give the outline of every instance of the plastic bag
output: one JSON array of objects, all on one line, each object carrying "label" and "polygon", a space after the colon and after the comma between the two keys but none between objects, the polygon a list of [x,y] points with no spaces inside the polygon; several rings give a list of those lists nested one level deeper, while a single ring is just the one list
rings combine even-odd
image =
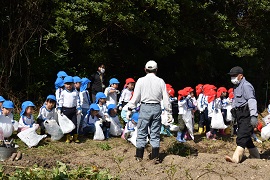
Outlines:
[{"label": "plastic bag", "polygon": [[161,118],[161,123],[166,126],[170,126],[170,124],[174,122],[174,118],[173,120],[172,118],[170,122],[168,122],[168,113],[169,112],[165,111],[163,113],[162,111]]},{"label": "plastic bag", "polygon": [[193,125],[192,115],[191,111],[187,111],[184,115],[183,113],[183,119],[188,130],[188,132],[193,140],[194,140]]},{"label": "plastic bag", "polygon": [[227,114],[226,118],[227,116],[226,120],[227,122],[232,121],[232,116],[231,111],[232,107],[233,106],[229,105],[227,107]]},{"label": "plastic bag", "polygon": [[77,114],[77,133],[79,133],[79,130],[81,121],[83,121],[82,118],[83,114]]},{"label": "plastic bag", "polygon": [[100,123],[101,122],[97,121],[96,120],[95,125],[96,130],[94,134],[93,140],[104,140],[105,138],[102,128],[100,127]]},{"label": "plastic bag", "polygon": [[19,122],[14,120],[12,122],[14,129],[14,131],[17,131],[18,130]]},{"label": "plastic bag", "polygon": [[45,120],[44,123],[44,125],[48,133],[49,134],[51,135],[51,139],[54,141],[60,140],[63,136],[63,133],[60,127],[57,123],[56,120]]},{"label": "plastic bag", "polygon": [[110,124],[110,130],[109,131],[111,135],[116,136],[120,136],[122,134],[122,130],[120,126],[111,118],[110,119],[111,123]]},{"label": "plastic bag", "polygon": [[270,114],[268,115],[267,116],[263,118],[263,120],[267,126],[270,122]]},{"label": "plastic bag", "polygon": [[10,118],[9,118],[5,116],[1,115],[0,118],[0,127],[2,128],[3,132],[3,136],[6,138],[11,136],[13,132],[13,125]]},{"label": "plastic bag", "polygon": [[30,148],[37,145],[40,141],[41,140],[47,136],[48,135],[38,135],[36,132],[35,128],[29,128],[17,134],[18,137]]},{"label": "plastic bag", "polygon": [[67,118],[67,116],[59,114],[58,113],[58,117],[59,125],[63,133],[63,134],[70,133],[74,128],[75,130],[75,126],[74,124],[71,120]]},{"label": "plastic bag", "polygon": [[227,127],[224,123],[222,114],[220,109],[216,110],[215,111],[214,109],[212,118],[211,123],[211,127],[214,129],[226,129]]},{"label": "plastic bag", "polygon": [[268,140],[270,137],[270,125],[266,125],[268,126],[263,127],[261,131],[261,134],[262,140]]},{"label": "plastic bag", "polygon": [[179,131],[179,126],[172,124],[170,126],[170,131],[177,132],[175,131]]},{"label": "plastic bag", "polygon": [[130,133],[130,136],[132,137],[128,138],[128,142],[129,140],[136,148],[136,144],[137,132],[137,127],[135,127],[135,131]]}]

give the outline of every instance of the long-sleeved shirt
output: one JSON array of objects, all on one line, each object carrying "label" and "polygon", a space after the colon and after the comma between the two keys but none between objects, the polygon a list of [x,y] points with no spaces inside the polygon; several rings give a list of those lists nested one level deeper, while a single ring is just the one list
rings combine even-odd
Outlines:
[{"label": "long-sleeved shirt", "polygon": [[31,127],[32,127],[35,122],[32,114],[30,117],[30,118],[26,116],[22,115],[24,116],[21,116],[19,120],[19,124],[18,128]]},{"label": "long-sleeved shirt", "polygon": [[47,120],[51,120],[55,118],[55,112],[56,114],[55,109],[56,108],[54,108],[50,110],[47,109],[46,106],[42,106],[40,109],[38,117],[38,119],[42,119],[43,121]]},{"label": "long-sleeved shirt", "polygon": [[89,92],[86,90],[84,91],[83,91],[79,93],[80,99],[80,104],[82,108],[84,108],[89,109],[91,104]]},{"label": "long-sleeved shirt", "polygon": [[160,103],[162,100],[163,102],[164,107],[167,111],[171,112],[171,104],[169,101],[168,92],[167,94],[165,82],[161,78],[157,77],[154,73],[148,73],[147,75],[141,78],[139,78],[137,82],[135,87],[133,96],[129,103],[127,104],[129,108],[134,109],[136,108],[138,102],[149,103]]},{"label": "long-sleeved shirt", "polygon": [[247,103],[250,111],[250,116],[258,116],[257,109],[257,102],[255,96],[255,91],[253,86],[243,77],[239,84],[234,87],[234,98],[233,107],[244,107]]},{"label": "long-sleeved shirt", "polygon": [[117,90],[111,87],[107,87],[104,92],[104,93],[107,97],[106,101],[107,107],[109,104],[113,104],[117,105],[118,104],[117,99],[117,93],[115,92],[111,92],[110,94],[110,90]]},{"label": "long-sleeved shirt", "polygon": [[101,105],[97,104],[100,109],[99,113],[98,114],[102,117],[104,117],[104,115],[107,115],[108,111],[107,113],[108,110],[106,105],[104,104],[105,105]]},{"label": "long-sleeved shirt", "polygon": [[94,117],[89,114],[87,114],[84,119],[83,123],[82,128],[84,128],[92,124],[96,124],[94,123],[99,120],[95,115]]},{"label": "long-sleeved shirt", "polygon": [[59,106],[60,108],[62,107],[71,108],[76,107],[77,109],[81,109],[80,102],[80,100],[79,95],[77,90],[73,89],[71,91],[64,89],[66,90],[63,90],[60,96],[59,102]]}]

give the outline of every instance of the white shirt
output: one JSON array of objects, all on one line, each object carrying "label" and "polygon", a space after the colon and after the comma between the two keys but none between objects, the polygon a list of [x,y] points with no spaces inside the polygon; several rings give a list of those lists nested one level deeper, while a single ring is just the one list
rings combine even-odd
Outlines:
[{"label": "white shirt", "polygon": [[122,91],[120,98],[119,99],[119,103],[122,103],[122,101],[125,102],[129,102],[132,96],[132,94],[133,90],[128,90],[130,89],[126,88]]},{"label": "white shirt", "polygon": [[208,117],[212,117],[213,116],[213,112],[216,110],[221,109],[221,107],[220,98],[216,98],[218,99],[215,99],[208,104]]},{"label": "white shirt", "polygon": [[166,86],[164,80],[158,77],[153,73],[148,73],[147,75],[141,78],[139,78],[137,82],[135,87],[134,92],[132,99],[128,102],[128,107],[132,109],[136,108],[138,102],[151,103],[161,103],[159,102],[163,101],[164,108],[168,111],[171,112],[171,104],[169,100],[168,94],[166,90]]},{"label": "white shirt", "polygon": [[59,105],[60,96],[63,90],[62,88],[58,88],[58,90],[57,88],[55,93],[56,101],[56,107],[60,106]]},{"label": "white shirt", "polygon": [[49,110],[45,107],[47,106],[42,106],[40,109],[38,117],[40,119],[46,120],[50,120],[54,119],[55,115],[56,111],[55,113],[55,108],[51,109],[53,110]]},{"label": "white shirt", "polygon": [[[90,125],[91,124],[95,124],[95,122],[99,120],[96,116],[93,117],[89,114],[87,114],[84,119],[84,124],[83,122],[82,128],[84,128]],[[89,115],[91,116],[88,116]]]},{"label": "white shirt", "polygon": [[59,107],[64,107],[71,108],[76,107],[77,109],[80,108],[80,101],[78,92],[74,89],[71,91],[69,91],[65,89],[66,90],[63,90],[60,96],[59,103]]},{"label": "white shirt", "polygon": [[101,117],[104,117],[104,115],[107,115],[107,110],[108,112],[107,107],[104,103],[104,105],[101,105],[97,104],[100,109],[99,114]]},{"label": "white shirt", "polygon": [[19,122],[18,128],[31,127],[32,127],[33,123],[34,125],[34,119],[32,114],[29,119],[28,117],[23,115],[23,116],[20,117]]},{"label": "white shirt", "polygon": [[91,102],[90,99],[89,93],[86,89],[85,91],[83,91],[79,93],[80,99],[80,104],[82,108],[84,108],[89,109],[90,107]]},{"label": "white shirt", "polygon": [[107,97],[106,101],[107,107],[109,104],[113,104],[117,105],[118,104],[117,99],[117,93],[115,92],[110,93],[109,91],[111,90],[115,90],[115,88],[109,87],[107,87],[104,92],[104,93]]}]

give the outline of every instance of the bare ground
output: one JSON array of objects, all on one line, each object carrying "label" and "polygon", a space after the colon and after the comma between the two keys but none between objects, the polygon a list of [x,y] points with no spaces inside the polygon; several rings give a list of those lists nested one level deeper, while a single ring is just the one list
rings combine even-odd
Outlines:
[{"label": "bare ground", "polygon": [[235,141],[235,137],[225,136],[220,136],[217,141],[207,140],[203,136],[195,135],[195,141],[189,141],[185,144],[176,142],[175,137],[162,137],[160,152],[162,163],[155,165],[148,157],[148,153],[152,148],[148,148],[145,152],[143,162],[138,162],[134,160],[135,151],[135,147],[131,144],[120,138],[112,138],[107,141],[93,141],[91,137],[81,137],[81,143],[77,144],[73,143],[67,144],[63,141],[57,142],[50,142],[48,138],[42,141],[38,147],[28,148],[23,144],[17,140],[20,146],[19,150],[23,152],[23,156],[21,160],[17,161],[8,161],[2,162],[4,169],[4,173],[12,173],[16,168],[31,167],[42,167],[50,169],[56,166],[58,161],[63,162],[71,168],[86,167],[92,167],[101,170],[107,169],[112,176],[121,179],[201,179],[199,180],[208,179],[254,179],[258,180],[263,179],[270,179],[270,171],[268,171],[270,165],[268,161],[270,154],[269,148],[270,144],[268,141],[261,144],[255,143],[259,149],[261,155],[261,159],[251,159],[247,158],[249,155],[247,150],[242,163],[238,164],[229,163],[224,160],[224,155],[232,155],[236,146]]}]

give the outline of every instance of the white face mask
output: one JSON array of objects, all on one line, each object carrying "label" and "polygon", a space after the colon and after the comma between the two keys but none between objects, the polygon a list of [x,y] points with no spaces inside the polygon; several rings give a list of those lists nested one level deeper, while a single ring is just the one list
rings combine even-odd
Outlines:
[{"label": "white face mask", "polygon": [[106,71],[105,70],[104,68],[101,68],[100,71],[102,74]]},{"label": "white face mask", "polygon": [[238,81],[238,76],[234,77],[231,77],[231,82],[236,85],[240,83],[239,79]]}]

